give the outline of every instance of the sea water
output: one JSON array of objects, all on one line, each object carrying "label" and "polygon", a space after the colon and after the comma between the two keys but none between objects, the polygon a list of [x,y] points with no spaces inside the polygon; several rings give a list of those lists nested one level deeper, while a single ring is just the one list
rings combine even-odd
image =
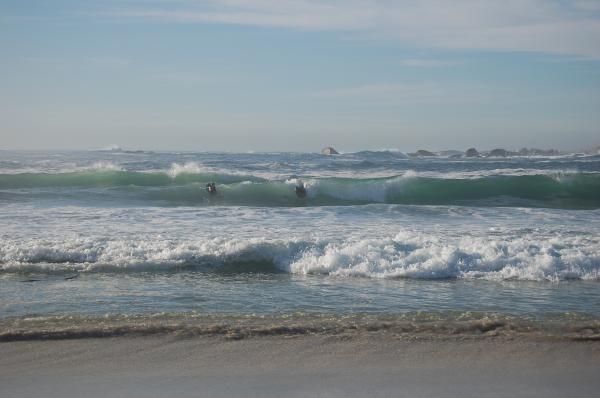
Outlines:
[{"label": "sea water", "polygon": [[[33,316],[149,316],[153,314],[277,315],[299,313],[345,315],[483,312],[528,318],[566,316],[600,317],[600,156],[574,154],[550,157],[479,158],[410,158],[397,151],[361,152],[329,156],[303,153],[253,153],[131,152],[117,150],[77,152],[0,152],[0,319],[20,319]],[[308,196],[297,198],[294,189],[302,181]],[[217,195],[207,194],[205,184],[216,182]]]}]

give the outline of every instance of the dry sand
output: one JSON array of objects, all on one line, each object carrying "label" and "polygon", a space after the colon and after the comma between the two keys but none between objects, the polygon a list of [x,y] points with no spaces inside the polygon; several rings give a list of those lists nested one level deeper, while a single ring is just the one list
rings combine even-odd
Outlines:
[{"label": "dry sand", "polygon": [[220,336],[200,336],[184,338],[167,335],[128,337],[6,342],[0,343],[0,397],[334,397],[598,397],[600,393],[600,342],[559,339],[486,337],[476,338],[400,338],[382,332],[349,337],[308,335],[252,337],[234,341]]}]

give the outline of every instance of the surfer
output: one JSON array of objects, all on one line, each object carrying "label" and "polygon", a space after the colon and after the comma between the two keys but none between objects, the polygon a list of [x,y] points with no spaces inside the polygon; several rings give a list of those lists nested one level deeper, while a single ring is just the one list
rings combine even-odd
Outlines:
[{"label": "surfer", "polygon": [[298,181],[297,186],[296,184],[295,191],[296,195],[298,198],[302,198],[306,197],[307,194],[306,189],[302,181]]},{"label": "surfer", "polygon": [[206,184],[206,188],[207,192],[211,195],[215,195],[217,192],[216,186],[214,182],[209,182],[211,183]]}]

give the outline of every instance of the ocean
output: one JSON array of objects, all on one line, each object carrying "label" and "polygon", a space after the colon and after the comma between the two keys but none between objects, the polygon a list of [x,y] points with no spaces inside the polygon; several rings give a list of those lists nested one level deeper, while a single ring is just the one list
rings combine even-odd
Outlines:
[{"label": "ocean", "polygon": [[[135,322],[137,330],[148,320],[181,324],[182,319],[266,319],[281,323],[285,319],[320,320],[394,319],[399,322],[434,321],[441,329],[461,321],[502,320],[502,325],[554,325],[554,330],[570,330],[577,323],[595,333],[600,332],[600,155],[574,155],[494,158],[434,157],[412,158],[395,151],[367,151],[328,156],[314,153],[239,153],[112,151],[50,152],[0,151],[0,326],[11,339],[25,336],[29,330],[57,324],[72,331],[110,320],[116,325]],[[306,189],[306,197],[296,197],[295,186],[301,181]],[[204,187],[210,182],[216,183],[217,193],[211,196]]]}]

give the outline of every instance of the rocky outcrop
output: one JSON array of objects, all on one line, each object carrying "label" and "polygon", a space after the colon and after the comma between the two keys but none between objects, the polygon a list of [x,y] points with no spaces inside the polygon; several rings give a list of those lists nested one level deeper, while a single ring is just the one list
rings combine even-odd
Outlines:
[{"label": "rocky outcrop", "polygon": [[480,155],[478,151],[474,148],[470,148],[465,151],[465,157],[479,157]]},{"label": "rocky outcrop", "polygon": [[410,153],[409,156],[416,157],[427,157],[436,156],[435,153],[425,150],[419,150],[414,153]]},{"label": "rocky outcrop", "polygon": [[534,148],[521,148],[517,153],[517,155],[522,156],[555,156],[560,154],[559,150],[554,149],[550,149],[546,150]]},{"label": "rocky outcrop", "polygon": [[452,158],[454,158],[461,157],[463,153],[461,151],[453,150],[443,150],[436,153],[441,156],[446,156]]},{"label": "rocky outcrop", "polygon": [[498,148],[499,149],[494,149],[489,152],[488,155],[488,156],[493,157],[505,157],[509,154],[507,150]]},{"label": "rocky outcrop", "polygon": [[332,155],[339,154],[339,152],[332,147],[326,147],[321,150],[321,154],[326,155]]}]

